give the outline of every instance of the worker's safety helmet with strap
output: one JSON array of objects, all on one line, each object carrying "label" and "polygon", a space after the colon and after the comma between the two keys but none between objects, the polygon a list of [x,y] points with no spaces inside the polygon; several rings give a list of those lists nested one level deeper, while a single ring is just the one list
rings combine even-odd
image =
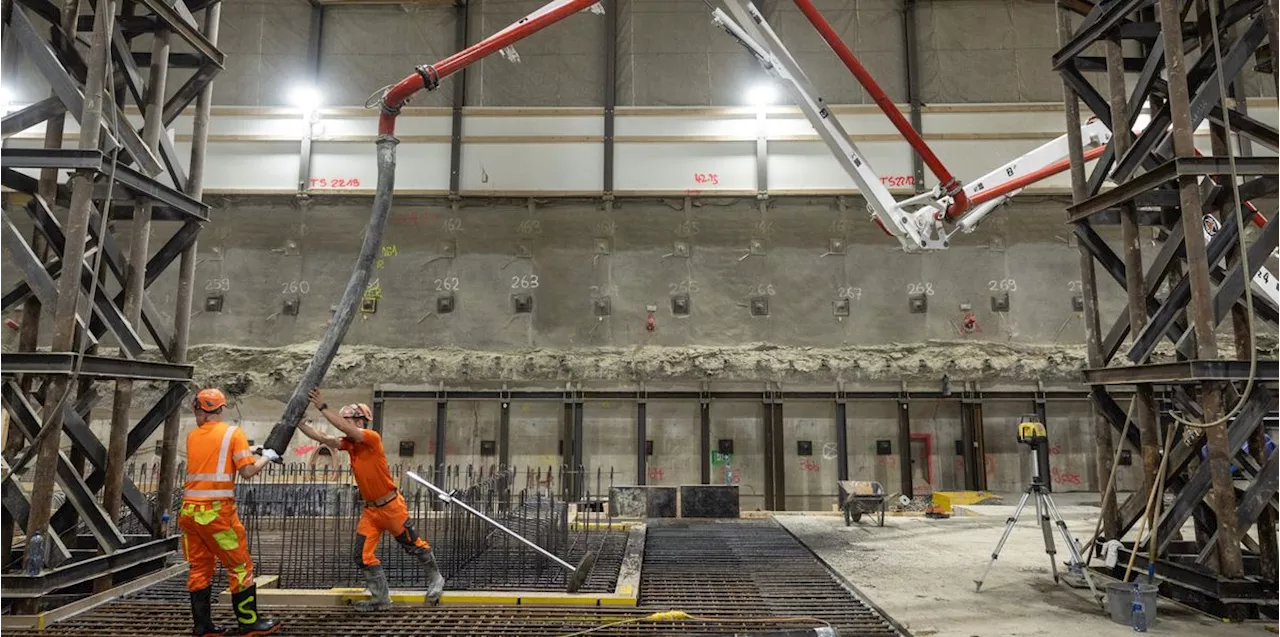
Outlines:
[{"label": "worker's safety helmet with strap", "polygon": [[370,408],[367,404],[361,403],[355,403],[342,407],[339,412],[340,416],[345,418],[362,419],[367,423],[371,421],[373,416]]},{"label": "worker's safety helmet with strap", "polygon": [[225,395],[218,388],[207,388],[199,391],[193,401],[193,408],[209,413],[215,413],[222,409],[227,403]]}]

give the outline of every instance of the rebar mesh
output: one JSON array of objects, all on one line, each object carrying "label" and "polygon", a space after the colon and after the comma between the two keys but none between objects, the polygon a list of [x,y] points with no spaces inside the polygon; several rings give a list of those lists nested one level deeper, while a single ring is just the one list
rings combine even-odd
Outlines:
[{"label": "rebar mesh", "polygon": [[[613,480],[613,471],[544,467],[508,468],[449,465],[440,467],[395,465],[390,468],[408,507],[410,520],[418,534],[430,543],[449,590],[557,590],[566,587],[567,570],[476,516],[440,500],[404,474],[411,470],[489,517],[571,564],[579,562],[589,549],[598,553],[597,563],[582,592],[612,592],[626,543],[626,532],[615,528],[604,502]],[[362,587],[356,526],[365,506],[348,466],[293,464],[268,466],[260,475],[236,485],[237,503],[258,573],[278,575],[281,588]],[[393,538],[383,535],[377,553],[392,588],[419,588],[426,582],[421,563],[401,550]],[[134,463],[126,471],[153,505],[158,475],[155,465]],[[142,532],[141,525],[127,508],[120,520],[127,532]],[[182,500],[180,494],[168,505],[172,521]]]}]

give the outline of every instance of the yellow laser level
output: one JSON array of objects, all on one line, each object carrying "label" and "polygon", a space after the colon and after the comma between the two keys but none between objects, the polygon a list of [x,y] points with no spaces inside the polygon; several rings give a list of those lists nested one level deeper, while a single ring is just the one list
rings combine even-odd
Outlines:
[{"label": "yellow laser level", "polygon": [[1017,441],[1020,443],[1034,446],[1047,441],[1047,431],[1045,426],[1036,415],[1022,415],[1017,427]]}]

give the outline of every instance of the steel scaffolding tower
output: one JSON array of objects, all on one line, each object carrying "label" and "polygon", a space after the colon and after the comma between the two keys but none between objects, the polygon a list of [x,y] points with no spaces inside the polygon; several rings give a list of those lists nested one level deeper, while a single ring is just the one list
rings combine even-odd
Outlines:
[{"label": "steel scaffolding tower", "polygon": [[[1136,527],[1148,529],[1120,550],[1119,576],[1131,562],[1139,574],[1153,564],[1162,593],[1230,619],[1276,615],[1276,515],[1277,457],[1266,453],[1264,419],[1276,409],[1276,360],[1258,360],[1251,332],[1276,331],[1277,309],[1265,294],[1246,295],[1253,273],[1277,247],[1277,214],[1263,215],[1246,202],[1277,194],[1276,157],[1253,154],[1261,148],[1277,151],[1277,129],[1249,116],[1241,80],[1248,67],[1276,79],[1276,0],[1058,0],[1060,49],[1052,59],[1065,85],[1067,131],[1079,131],[1080,101],[1115,132],[1113,142],[1088,173],[1078,133],[1070,137],[1074,202],[1067,212],[1080,248],[1090,366],[1084,375],[1094,402],[1099,475],[1111,474],[1116,432],[1142,456],[1144,489],[1117,505],[1114,495],[1103,500],[1101,540],[1120,539]],[[1103,324],[1096,285],[1099,271],[1124,289],[1129,303]],[[1094,228],[1104,216],[1120,217],[1122,240],[1118,253]],[[1217,340],[1220,326],[1234,334],[1234,355],[1220,356]],[[1212,148],[1197,152],[1193,132],[1207,122]],[[1153,258],[1144,259],[1143,246],[1151,232],[1160,240]],[[1136,391],[1128,409],[1113,393],[1122,386]],[[1107,96],[1083,77],[1088,72],[1101,73]],[[1165,343],[1173,361],[1155,362],[1152,355]],[[1179,529],[1192,518],[1195,538],[1182,539]],[[1157,410],[1160,396],[1172,401],[1173,411]],[[1259,226],[1240,237],[1242,225]]]},{"label": "steel scaffolding tower", "polygon": [[[5,1],[3,5],[5,68],[18,56],[31,64],[49,85],[49,96],[3,117],[2,183],[7,189],[3,209],[3,248],[24,277],[20,284],[4,292],[3,309],[23,307],[18,351],[3,353],[2,398],[9,420],[3,480],[3,598],[33,612],[43,606],[41,599],[67,599],[154,571],[178,548],[162,519],[175,494],[179,414],[193,373],[186,361],[197,235],[208,218],[208,206],[200,201],[213,77],[223,68],[224,56],[216,45],[221,3],[196,0]],[[160,428],[162,432],[159,497],[149,501],[125,475],[126,461]],[[177,262],[179,285],[172,320],[148,297],[149,288]],[[195,103],[191,158],[181,159],[168,132],[177,117]],[[112,384],[109,439],[100,441],[88,426],[103,383]],[[43,147],[22,147],[11,136],[43,124]],[[144,405],[135,394],[135,383],[160,385],[159,398]],[[68,115],[79,125],[75,143],[63,133]],[[53,319],[48,342],[40,339],[42,314]],[[148,244],[152,236],[168,238],[155,250]],[[28,239],[15,221],[34,228]],[[147,412],[133,423],[130,409]],[[113,236],[112,224],[129,230]],[[26,538],[16,548],[16,533]]]}]

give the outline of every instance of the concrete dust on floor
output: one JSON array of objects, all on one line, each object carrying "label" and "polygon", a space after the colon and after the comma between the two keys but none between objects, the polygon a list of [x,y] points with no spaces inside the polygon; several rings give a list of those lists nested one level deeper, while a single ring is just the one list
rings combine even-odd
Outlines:
[{"label": "concrete dust on floor", "polygon": [[[1024,512],[979,593],[973,589],[999,539],[1013,506],[978,506],[965,507],[970,514],[936,521],[920,517],[887,517],[883,528],[864,524],[846,527],[841,519],[830,517],[777,515],[777,519],[872,601],[917,637],[1075,637],[1081,635],[1096,637],[1134,635],[1132,628],[1112,622],[1103,610],[1089,600],[1089,590],[1079,591],[1054,583],[1034,512]],[[1162,599],[1150,633],[1191,637],[1247,637],[1276,634],[1259,621],[1240,625],[1226,624],[1188,608]],[[1057,503],[1073,537],[1089,536],[1097,520],[1097,507]],[[1067,555],[1060,544],[1057,555],[1060,571]]]}]

